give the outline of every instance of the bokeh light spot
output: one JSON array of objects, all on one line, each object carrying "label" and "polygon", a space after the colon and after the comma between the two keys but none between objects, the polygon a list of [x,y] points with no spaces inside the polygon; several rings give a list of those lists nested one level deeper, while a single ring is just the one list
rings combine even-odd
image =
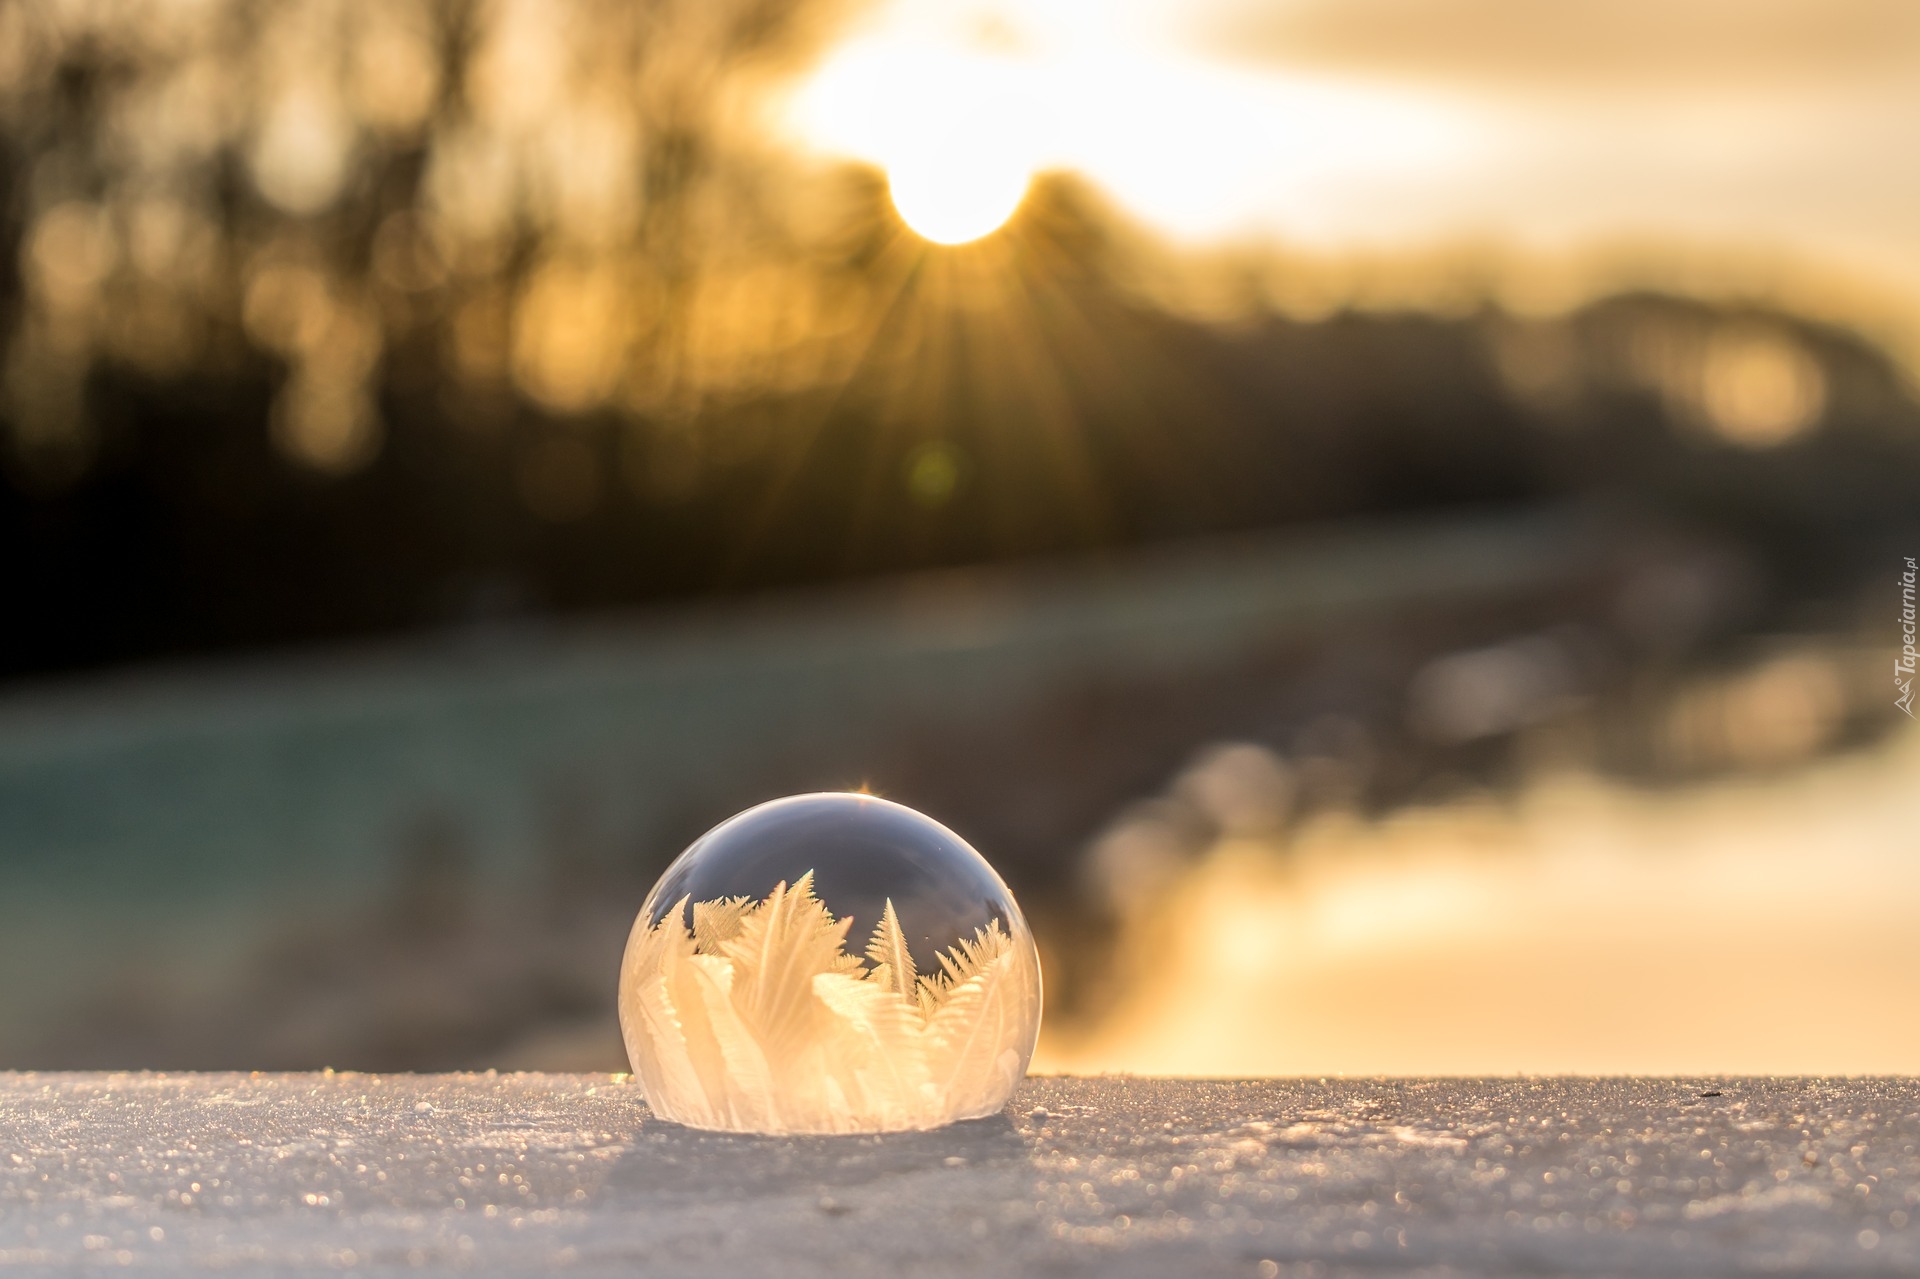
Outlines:
[{"label": "bokeh light spot", "polygon": [[955,447],[944,442],[932,442],[919,447],[909,456],[906,473],[907,491],[915,503],[927,509],[943,507],[954,497],[961,478],[961,459]]},{"label": "bokeh light spot", "polygon": [[1815,358],[1793,339],[1765,329],[1736,327],[1716,334],[1707,347],[1702,369],[1701,400],[1709,421],[1718,433],[1731,442],[1753,448],[1772,447],[1802,435],[1817,423],[1826,403],[1825,377]]}]

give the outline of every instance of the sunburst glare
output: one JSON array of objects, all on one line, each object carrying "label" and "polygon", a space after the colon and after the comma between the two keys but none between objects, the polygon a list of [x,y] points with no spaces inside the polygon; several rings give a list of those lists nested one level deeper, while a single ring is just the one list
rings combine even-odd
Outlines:
[{"label": "sunburst glare", "polygon": [[1001,227],[1017,209],[1046,150],[1044,125],[1049,115],[1035,91],[1027,67],[1005,56],[907,43],[866,42],[846,48],[802,90],[797,106],[801,133],[835,150],[876,163],[887,173],[892,200],[899,215],[920,237],[944,245],[976,240]]},{"label": "sunburst glare", "polygon": [[889,166],[888,186],[895,209],[910,228],[925,239],[942,244],[960,244],[981,238],[998,229],[1011,217],[1026,194],[1031,175],[1019,160],[994,147],[989,140],[948,136],[947,144]]}]

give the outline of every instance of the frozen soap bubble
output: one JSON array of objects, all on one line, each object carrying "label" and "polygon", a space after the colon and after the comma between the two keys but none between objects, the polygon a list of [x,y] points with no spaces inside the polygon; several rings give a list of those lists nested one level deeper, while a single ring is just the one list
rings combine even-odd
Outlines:
[{"label": "frozen soap bubble", "polygon": [[619,994],[620,1022],[628,1053],[652,1109],[660,1117],[699,1128],[762,1133],[841,1133],[923,1129],[998,1112],[1022,1078],[1035,1046],[1041,1011],[1040,969],[1030,931],[1005,884],[983,858],[951,830],[907,807],[866,795],[827,793],[784,798],[751,808],[709,831],[674,861],[643,905],[625,952]]}]

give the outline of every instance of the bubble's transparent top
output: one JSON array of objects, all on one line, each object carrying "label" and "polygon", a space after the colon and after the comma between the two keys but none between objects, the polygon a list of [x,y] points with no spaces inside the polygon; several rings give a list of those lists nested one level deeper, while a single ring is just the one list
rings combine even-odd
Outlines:
[{"label": "bubble's transparent top", "polygon": [[850,938],[857,947],[881,919],[886,903],[891,900],[919,973],[939,972],[938,954],[996,922],[1009,936],[1026,937],[1026,925],[1006,885],[983,857],[953,831],[909,807],[872,796],[848,793],[818,793],[787,797],[750,808],[709,831],[673,862],[648,898],[644,910],[651,925],[684,899],[685,926],[692,927],[694,904],[729,898],[762,901],[780,884],[795,885],[811,870],[814,894],[836,918],[853,917]]}]

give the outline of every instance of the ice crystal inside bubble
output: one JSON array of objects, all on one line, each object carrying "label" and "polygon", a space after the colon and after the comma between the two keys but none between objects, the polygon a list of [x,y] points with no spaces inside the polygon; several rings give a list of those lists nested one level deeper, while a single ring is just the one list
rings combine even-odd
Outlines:
[{"label": "ice crystal inside bubble", "polygon": [[642,908],[625,953],[620,989],[620,1019],[629,1057],[656,1115],[701,1128],[772,1133],[861,1132],[927,1128],[1000,1110],[1025,1072],[1038,1033],[1041,997],[1038,958],[1027,926],[1005,885],[981,856],[949,829],[904,806],[860,794],[815,794],[778,800],[749,809],[705,834],[671,865]]}]

